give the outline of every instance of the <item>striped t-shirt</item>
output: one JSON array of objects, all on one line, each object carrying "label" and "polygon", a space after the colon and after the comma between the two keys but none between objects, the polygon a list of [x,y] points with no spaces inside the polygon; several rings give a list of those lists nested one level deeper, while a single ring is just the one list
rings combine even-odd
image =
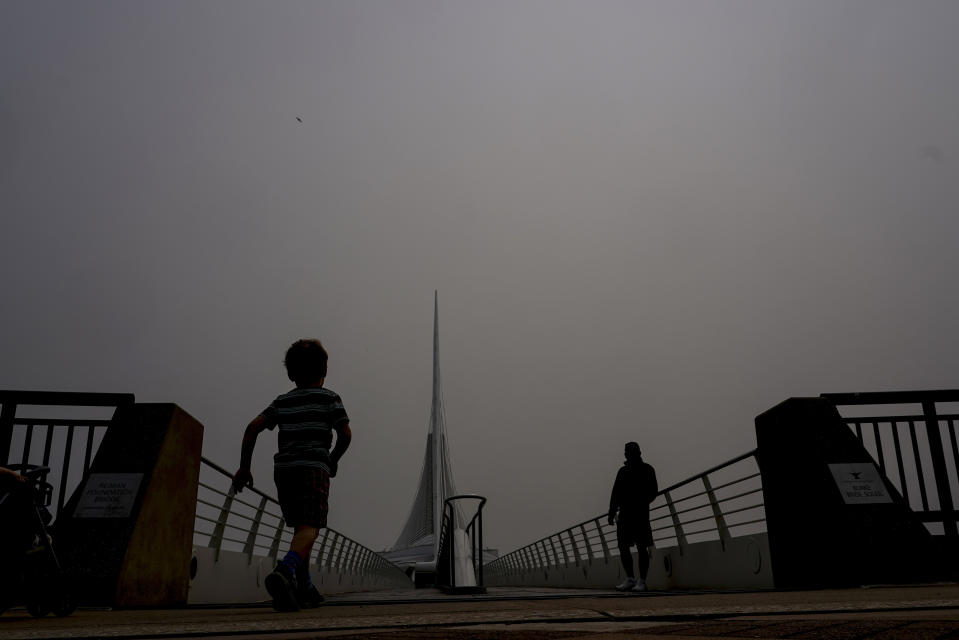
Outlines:
[{"label": "striped t-shirt", "polygon": [[278,451],[274,457],[275,467],[287,467],[304,466],[321,468],[329,472],[329,453],[332,443],[334,426],[350,422],[340,397],[333,391],[323,388],[297,388],[278,397],[262,412],[269,430],[278,426]]}]

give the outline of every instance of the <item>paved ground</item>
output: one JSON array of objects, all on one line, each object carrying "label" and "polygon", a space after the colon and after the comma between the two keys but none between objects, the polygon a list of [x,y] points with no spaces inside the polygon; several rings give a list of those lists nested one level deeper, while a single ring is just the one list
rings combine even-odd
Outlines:
[{"label": "paved ground", "polygon": [[437,639],[466,640],[555,640],[586,637],[601,640],[652,638],[745,638],[860,639],[959,638],[959,584],[942,584],[905,587],[879,587],[843,590],[722,593],[657,593],[630,595],[591,590],[491,589],[487,596],[451,597],[427,590],[332,596],[327,607],[293,614],[279,614],[264,606],[162,610],[81,610],[67,618],[32,619],[21,609],[0,615],[0,639],[106,638],[159,639],[196,637],[229,639],[248,638],[319,638],[343,640],[373,637],[377,640]]}]

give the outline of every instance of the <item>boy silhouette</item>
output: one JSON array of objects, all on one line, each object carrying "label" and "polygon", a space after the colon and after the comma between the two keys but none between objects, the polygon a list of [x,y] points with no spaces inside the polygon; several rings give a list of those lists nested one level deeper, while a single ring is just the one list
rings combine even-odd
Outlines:
[{"label": "boy silhouette", "polygon": [[[274,476],[278,498],[285,522],[295,530],[290,549],[264,581],[276,611],[292,611],[319,605],[325,600],[312,583],[308,565],[312,547],[321,529],[327,525],[330,478],[336,476],[338,463],[352,441],[349,420],[339,395],[323,386],[327,372],[328,354],[318,339],[301,339],[292,344],[287,351],[284,362],[288,376],[296,385],[294,389],[278,397],[246,427],[242,441],[240,466],[232,480],[237,493],[252,485],[251,460],[257,437],[264,430],[278,428],[278,451],[274,457]],[[332,449],[334,431],[336,435],[335,445]]]}]

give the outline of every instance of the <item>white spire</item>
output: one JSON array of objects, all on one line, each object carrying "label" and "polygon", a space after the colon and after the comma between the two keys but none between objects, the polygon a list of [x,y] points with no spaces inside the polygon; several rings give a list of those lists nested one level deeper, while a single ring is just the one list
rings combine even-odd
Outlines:
[{"label": "white spire", "polygon": [[456,493],[453,480],[447,444],[439,361],[438,308],[438,293],[434,292],[433,374],[432,398],[429,429],[419,486],[407,521],[393,546],[393,550],[430,545],[435,555],[442,518],[443,504],[446,498]]}]

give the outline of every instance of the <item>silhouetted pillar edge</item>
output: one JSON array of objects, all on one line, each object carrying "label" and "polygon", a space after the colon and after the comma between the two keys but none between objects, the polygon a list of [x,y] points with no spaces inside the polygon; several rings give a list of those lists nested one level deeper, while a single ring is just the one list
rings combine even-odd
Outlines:
[{"label": "silhouetted pillar edge", "polygon": [[880,583],[911,582],[936,578],[941,573],[930,556],[930,533],[910,515],[910,508],[887,479],[881,478],[891,499],[887,503],[865,504],[847,504],[830,469],[829,464],[873,463],[872,458],[846,424],[833,404],[822,398],[790,398],[756,417],[757,457],[761,474],[774,582],[777,588],[810,588],[841,587]]},{"label": "silhouetted pillar edge", "polygon": [[[203,426],[175,404],[136,404],[120,408],[105,435],[88,474],[65,506],[63,516],[56,521],[55,543],[63,558],[78,603],[120,606],[166,606],[187,604],[190,565],[201,457]],[[112,514],[91,502],[91,495],[99,488],[119,485],[131,490],[125,504],[113,505],[129,509],[125,515]]]}]

